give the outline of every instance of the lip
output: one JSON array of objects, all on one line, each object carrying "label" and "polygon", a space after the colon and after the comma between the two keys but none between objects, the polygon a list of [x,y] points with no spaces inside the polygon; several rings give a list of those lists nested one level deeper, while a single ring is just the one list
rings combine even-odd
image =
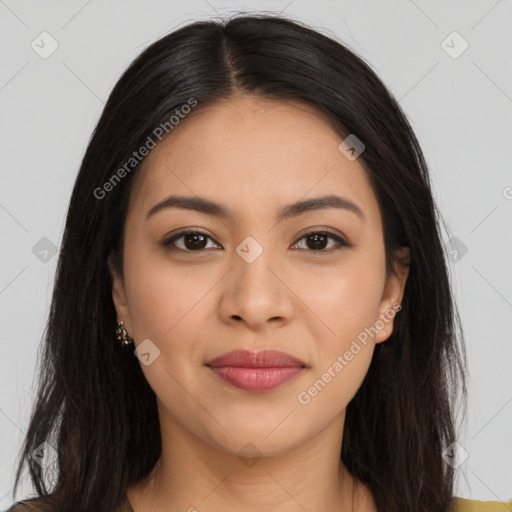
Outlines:
[{"label": "lip", "polygon": [[274,389],[289,381],[302,372],[307,367],[304,362],[286,353],[273,350],[267,350],[255,353],[243,350],[238,350],[219,356],[205,364],[221,379],[237,388],[250,391],[262,391]]}]

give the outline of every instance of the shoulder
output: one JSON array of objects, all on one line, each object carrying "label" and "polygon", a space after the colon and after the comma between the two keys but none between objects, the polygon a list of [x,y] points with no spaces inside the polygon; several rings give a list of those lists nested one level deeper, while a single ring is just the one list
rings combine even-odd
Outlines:
[{"label": "shoulder", "polygon": [[[48,512],[48,504],[45,508],[42,504],[42,500],[38,498],[33,498],[19,501],[14,504],[9,508],[2,512]],[[114,512],[133,512],[133,510],[127,497]]]},{"label": "shoulder", "polygon": [[29,500],[18,501],[4,512],[37,512],[41,510],[38,504],[38,500],[34,499]]},{"label": "shoulder", "polygon": [[454,498],[452,504],[452,508],[450,512],[512,512],[512,501],[505,502],[491,501],[479,501],[460,498]]},{"label": "shoulder", "polygon": [[6,508],[5,512],[18,512],[25,511],[28,509],[21,503],[23,502],[18,502],[14,504],[9,508],[7,510]]}]

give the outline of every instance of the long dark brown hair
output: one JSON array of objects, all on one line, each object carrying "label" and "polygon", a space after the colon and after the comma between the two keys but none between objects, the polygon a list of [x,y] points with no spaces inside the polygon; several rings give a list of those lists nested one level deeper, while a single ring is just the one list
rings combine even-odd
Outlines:
[{"label": "long dark brown hair", "polygon": [[[390,339],[376,346],[371,364],[361,387],[347,408],[341,457],[349,471],[372,491],[379,512],[447,512],[453,496],[454,469],[443,460],[442,451],[456,439],[458,406],[466,410],[465,354],[461,324],[451,290],[447,261],[441,240],[440,225],[444,223],[434,202],[428,169],[417,140],[402,109],[368,64],[333,37],[283,17],[266,15],[237,15],[228,19],[196,22],[180,28],[155,42],[133,61],[114,87],[87,148],[72,192],[58,264],[50,312],[41,347],[37,395],[24,444],[20,452],[13,497],[26,463],[42,509],[57,512],[111,512],[125,500],[127,487],[147,476],[160,456],[161,442],[155,395],[144,377],[137,358],[122,351],[115,339],[116,315],[113,307],[109,259],[122,276],[123,233],[131,187],[145,160],[126,168],[134,152],[146,144],[153,132],[193,98],[197,107],[244,92],[279,101],[297,100],[323,113],[342,138],[354,133],[366,146],[358,160],[367,172],[380,206],[383,220],[387,270],[392,272],[394,250],[402,245],[410,248],[411,262],[401,310]],[[45,441],[57,451],[56,464],[51,476],[31,454]],[[119,181],[108,181],[124,166],[125,172]]]}]

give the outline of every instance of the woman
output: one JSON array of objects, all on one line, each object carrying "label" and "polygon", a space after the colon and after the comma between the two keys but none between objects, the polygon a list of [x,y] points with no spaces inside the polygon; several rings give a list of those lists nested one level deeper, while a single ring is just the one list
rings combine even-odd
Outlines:
[{"label": "woman", "polygon": [[398,105],[372,70],[343,45],[297,22],[270,16],[239,16],[225,22],[198,22],[179,29],[153,44],[134,61],[115,86],[88,147],[71,197],[45,341],[40,388],[18,466],[16,485],[26,463],[39,498],[14,505],[11,510],[66,511],[249,511],[272,510],[431,511],[494,510],[493,505],[453,498],[454,466],[446,455],[456,441],[455,405],[459,387],[465,400],[464,349],[456,343],[460,323],[452,297],[426,163],[412,129]]}]

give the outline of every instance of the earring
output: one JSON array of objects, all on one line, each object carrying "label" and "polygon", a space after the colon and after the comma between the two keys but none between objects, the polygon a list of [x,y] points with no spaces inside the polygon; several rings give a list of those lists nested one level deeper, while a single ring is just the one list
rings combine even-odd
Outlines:
[{"label": "earring", "polygon": [[121,321],[116,325],[118,326],[116,330],[117,340],[121,345],[124,349],[130,348],[130,347],[134,342],[133,338],[130,337],[124,327],[124,323],[125,322]]}]

